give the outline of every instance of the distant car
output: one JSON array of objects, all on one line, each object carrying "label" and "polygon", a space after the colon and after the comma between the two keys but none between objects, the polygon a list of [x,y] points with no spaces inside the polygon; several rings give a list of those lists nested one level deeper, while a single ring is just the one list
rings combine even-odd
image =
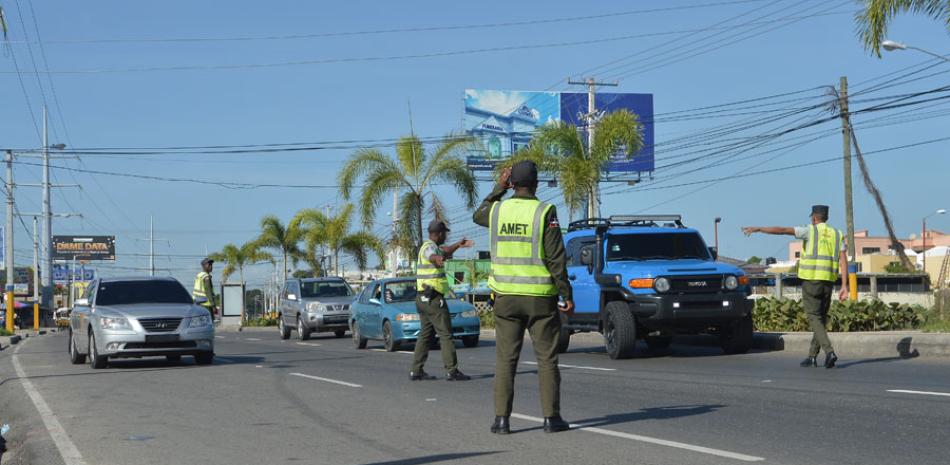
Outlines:
[{"label": "distant car", "polygon": [[190,293],[174,278],[106,278],[94,280],[87,289],[85,298],[78,299],[74,304],[70,317],[68,350],[72,364],[83,364],[88,356],[91,366],[97,369],[106,367],[110,359],[129,357],[164,356],[171,361],[179,361],[183,355],[194,356],[197,364],[206,366],[214,361],[214,330],[211,316],[207,310],[194,304]]},{"label": "distant car", "polygon": [[333,332],[337,338],[345,337],[350,313],[350,306],[355,294],[347,282],[341,277],[326,277],[322,278],[288,279],[280,296],[278,323],[280,339],[289,339],[292,330],[296,330],[300,340],[307,340],[312,333]]},{"label": "distant car", "polygon": [[[352,316],[350,322],[354,344],[359,349],[364,349],[370,339],[383,341],[385,349],[390,352],[398,350],[403,343],[414,343],[418,337],[421,327],[415,304],[416,292],[416,278],[389,278],[371,282],[363,290],[352,304]],[[446,303],[451,316],[453,338],[462,340],[464,346],[470,348],[479,345],[480,321],[477,310],[469,303],[454,299],[447,298]]]}]

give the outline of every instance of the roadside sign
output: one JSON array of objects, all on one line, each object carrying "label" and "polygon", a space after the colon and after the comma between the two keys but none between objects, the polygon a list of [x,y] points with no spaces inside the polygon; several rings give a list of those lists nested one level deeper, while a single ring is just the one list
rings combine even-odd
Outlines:
[{"label": "roadside sign", "polygon": [[97,235],[95,236],[53,236],[52,240],[53,244],[52,259],[65,261],[76,260],[94,260],[115,261],[115,236],[105,236]]}]

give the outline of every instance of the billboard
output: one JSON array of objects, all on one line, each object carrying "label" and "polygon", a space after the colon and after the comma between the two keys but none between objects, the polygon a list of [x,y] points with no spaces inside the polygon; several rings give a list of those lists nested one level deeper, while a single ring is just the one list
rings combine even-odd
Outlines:
[{"label": "billboard", "polygon": [[52,268],[52,274],[54,282],[58,284],[64,284],[68,282],[91,281],[94,279],[96,274],[94,269],[83,266],[78,266],[73,270],[68,264],[54,264]]},{"label": "billboard", "polygon": [[115,236],[53,236],[52,240],[53,244],[51,256],[53,260],[96,260],[115,261]]},{"label": "billboard", "polygon": [[[513,153],[527,146],[536,130],[543,125],[558,121],[575,125],[582,131],[582,138],[586,141],[586,120],[581,116],[588,113],[588,94],[577,92],[543,92],[466,89],[464,99],[463,131],[480,141],[481,148],[467,157],[467,164],[471,170],[492,170],[497,162],[508,158]],[[600,111],[610,112],[622,109],[629,110],[638,116],[643,127],[643,148],[629,159],[621,153],[616,154],[608,165],[607,171],[633,173],[652,172],[654,168],[653,94],[613,93],[596,93],[594,106]]]}]

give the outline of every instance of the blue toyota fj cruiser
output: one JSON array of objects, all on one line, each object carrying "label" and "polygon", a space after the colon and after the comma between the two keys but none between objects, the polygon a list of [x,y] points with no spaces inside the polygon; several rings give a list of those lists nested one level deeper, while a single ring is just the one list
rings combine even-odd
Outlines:
[{"label": "blue toyota fj cruiser", "polygon": [[630,358],[635,352],[637,340],[644,339],[649,348],[667,348],[674,334],[710,333],[719,335],[721,346],[726,353],[744,353],[751,347],[753,334],[752,307],[748,278],[741,269],[717,261],[717,250],[707,246],[698,231],[683,226],[680,215],[622,215],[604,219],[596,218],[571,222],[565,237],[568,274],[572,284],[576,309],[572,316],[562,315],[562,328],[558,344],[559,352],[567,351],[571,333],[597,331],[604,335],[606,350],[612,359]]}]

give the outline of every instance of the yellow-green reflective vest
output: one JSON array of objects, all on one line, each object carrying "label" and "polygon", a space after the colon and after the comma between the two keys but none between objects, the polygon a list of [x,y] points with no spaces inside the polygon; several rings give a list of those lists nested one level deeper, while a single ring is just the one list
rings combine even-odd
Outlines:
[{"label": "yellow-green reflective vest", "polygon": [[804,244],[798,270],[798,277],[804,280],[827,281],[835,281],[838,277],[840,246],[842,236],[841,232],[823,223],[810,226],[808,237]]},{"label": "yellow-green reflective vest", "polygon": [[488,283],[491,289],[502,295],[554,296],[559,293],[551,275],[543,261],[544,255],[542,236],[544,229],[543,221],[552,205],[534,199],[512,198],[499,202],[495,202],[491,207],[489,228],[490,236],[491,270]]},{"label": "yellow-green reflective vest", "polygon": [[428,256],[424,256],[424,251],[431,246],[438,249],[438,247],[432,240],[426,240],[422,245],[418,253],[417,266],[417,291],[423,291],[426,285],[443,295],[447,293],[449,288],[444,268],[439,268],[432,264]]},{"label": "yellow-green reflective vest", "polygon": [[197,274],[194,284],[193,295],[195,302],[202,306],[209,307],[213,306],[213,296],[207,296],[204,290],[204,280],[210,277],[209,273],[202,271]]}]

